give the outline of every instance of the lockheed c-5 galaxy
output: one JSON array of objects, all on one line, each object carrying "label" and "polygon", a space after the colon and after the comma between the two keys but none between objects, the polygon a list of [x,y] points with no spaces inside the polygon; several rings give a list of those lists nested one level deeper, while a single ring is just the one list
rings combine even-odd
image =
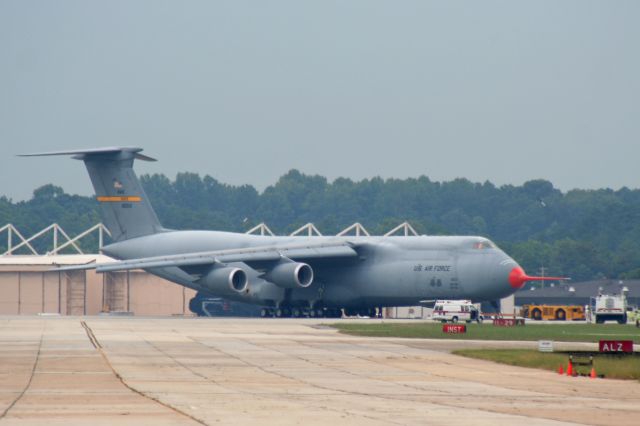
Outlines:
[{"label": "lockheed c-5 galaxy", "polygon": [[560,278],[528,276],[518,264],[487,238],[476,236],[387,236],[383,237],[267,236],[217,231],[171,230],[162,227],[133,170],[133,160],[156,161],[140,153],[143,149],[124,147],[103,148],[30,154],[24,156],[51,155],[71,155],[85,163],[99,202],[104,223],[110,232],[113,242],[101,248],[103,253],[118,260],[111,263],[79,265],[59,268],[59,270],[94,269],[98,272],[140,269],[203,293],[236,301],[261,305],[263,316],[287,316],[338,317],[342,312],[372,315],[378,307],[416,305],[425,300],[444,299],[470,299],[474,301],[494,301],[512,294],[530,280],[548,280]]}]

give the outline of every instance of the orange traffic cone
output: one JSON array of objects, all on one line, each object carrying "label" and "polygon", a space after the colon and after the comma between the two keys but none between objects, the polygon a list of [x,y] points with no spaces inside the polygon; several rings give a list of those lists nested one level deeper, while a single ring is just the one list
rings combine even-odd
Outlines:
[{"label": "orange traffic cone", "polygon": [[564,374],[564,370],[562,365],[559,365],[558,369],[558,373],[559,375],[563,375]]},{"label": "orange traffic cone", "polygon": [[596,372],[594,367],[592,367],[590,374],[590,378],[592,378],[592,379],[597,377]]},{"label": "orange traffic cone", "polygon": [[567,376],[571,376],[573,375],[573,371],[572,364],[573,363],[569,362],[566,370],[566,374]]}]

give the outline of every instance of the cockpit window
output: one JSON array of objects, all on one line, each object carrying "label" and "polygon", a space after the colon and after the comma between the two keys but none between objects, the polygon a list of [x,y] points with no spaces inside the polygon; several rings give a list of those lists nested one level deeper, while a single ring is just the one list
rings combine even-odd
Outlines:
[{"label": "cockpit window", "polygon": [[476,242],[473,244],[473,248],[479,250],[488,249],[492,249],[496,247],[489,241],[478,241],[480,242]]}]

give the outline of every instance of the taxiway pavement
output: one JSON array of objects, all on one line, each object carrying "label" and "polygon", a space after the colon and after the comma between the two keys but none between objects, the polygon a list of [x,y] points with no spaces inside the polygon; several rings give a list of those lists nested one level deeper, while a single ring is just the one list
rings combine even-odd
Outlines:
[{"label": "taxiway pavement", "polygon": [[14,317],[0,317],[0,425],[91,425],[258,424],[262,425],[317,424],[393,425],[420,424],[554,425],[558,424],[637,425],[640,418],[640,383],[632,381],[572,378],[538,370],[507,366],[450,355],[447,350],[462,345],[532,345],[528,343],[494,343],[360,337],[347,336],[322,325],[337,320],[283,319],[229,319],[96,317]]}]

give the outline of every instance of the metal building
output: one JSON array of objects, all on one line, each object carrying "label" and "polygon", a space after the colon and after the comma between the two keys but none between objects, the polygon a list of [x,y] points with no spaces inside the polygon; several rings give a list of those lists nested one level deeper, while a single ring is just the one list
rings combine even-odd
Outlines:
[{"label": "metal building", "polygon": [[90,262],[109,262],[110,258],[100,255],[13,256],[0,256],[0,314],[49,314],[72,315],[93,315],[105,312],[125,312],[137,315],[193,315],[189,309],[189,300],[196,295],[194,291],[141,271],[98,273],[92,270],[64,272],[50,271],[57,265],[84,264]]}]

